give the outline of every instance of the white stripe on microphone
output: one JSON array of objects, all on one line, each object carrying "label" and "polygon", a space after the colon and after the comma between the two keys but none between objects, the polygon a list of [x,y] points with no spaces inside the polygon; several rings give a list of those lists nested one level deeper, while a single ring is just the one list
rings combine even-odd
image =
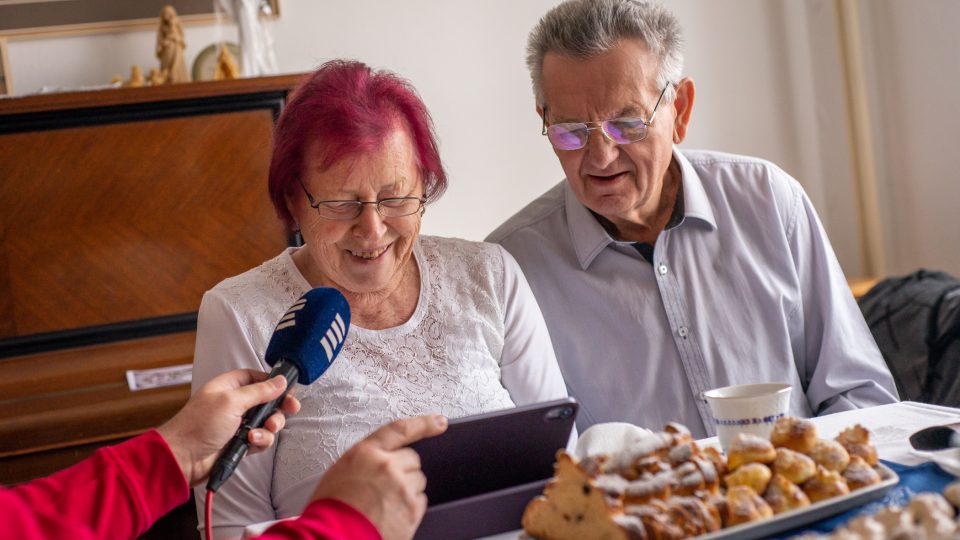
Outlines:
[{"label": "white stripe on microphone", "polygon": [[333,349],[330,345],[325,337],[320,339],[320,343],[322,346],[327,356],[328,362],[332,362],[333,358]]}]

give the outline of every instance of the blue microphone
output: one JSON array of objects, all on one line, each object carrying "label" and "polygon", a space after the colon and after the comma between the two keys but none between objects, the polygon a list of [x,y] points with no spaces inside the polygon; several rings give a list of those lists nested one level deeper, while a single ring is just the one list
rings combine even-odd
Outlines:
[{"label": "blue microphone", "polygon": [[248,434],[251,429],[262,427],[267,419],[275,412],[295,382],[305,385],[311,384],[325,372],[340,352],[347,336],[350,320],[349,306],[344,296],[334,288],[324,287],[310,290],[291,306],[278,323],[265,352],[265,361],[273,368],[268,377],[283,375],[287,380],[287,389],[278,398],[250,409],[246,413],[239,429],[218,459],[211,472],[207,487],[208,491],[215,491],[230,477],[249,448]]}]

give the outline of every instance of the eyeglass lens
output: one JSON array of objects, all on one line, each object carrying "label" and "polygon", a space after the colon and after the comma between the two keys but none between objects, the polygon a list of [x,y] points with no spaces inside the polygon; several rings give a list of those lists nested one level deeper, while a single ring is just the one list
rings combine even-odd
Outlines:
[{"label": "eyeglass lens", "polygon": [[601,122],[599,126],[591,127],[584,123],[561,123],[550,125],[547,129],[547,134],[550,141],[556,148],[563,150],[573,150],[581,148],[585,145],[589,137],[589,131],[600,128],[606,136],[617,144],[627,144],[639,141],[646,137],[647,131],[647,125],[645,121],[639,118],[618,118]]},{"label": "eyeglass lens", "polygon": [[316,207],[321,216],[330,219],[352,219],[360,215],[364,204],[375,204],[377,210],[382,217],[402,217],[414,214],[419,211],[423,203],[421,199],[414,197],[407,198],[391,198],[368,202],[358,201],[320,201]]}]

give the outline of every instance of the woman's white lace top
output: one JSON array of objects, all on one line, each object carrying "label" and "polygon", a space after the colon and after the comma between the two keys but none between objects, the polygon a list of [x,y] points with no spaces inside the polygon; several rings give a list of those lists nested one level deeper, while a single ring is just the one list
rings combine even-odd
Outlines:
[{"label": "woman's white lace top", "polygon": [[[498,245],[421,235],[413,252],[421,274],[421,293],[413,316],[400,326],[377,331],[351,326],[341,354],[315,383],[294,389],[303,406],[300,413],[288,419],[275,447],[262,454],[246,457],[230,480],[216,494],[213,519],[218,539],[239,536],[246,525],[301,513],[324,470],[357,441],[391,419],[438,412],[452,418],[567,396],[544,321],[531,291],[515,260]],[[239,367],[269,371],[262,357],[279,318],[310,286],[290,258],[295,248],[289,248],[277,257],[241,275],[223,281],[205,294],[199,312],[193,380],[193,391],[218,374]],[[197,501],[204,500],[199,487]]]}]

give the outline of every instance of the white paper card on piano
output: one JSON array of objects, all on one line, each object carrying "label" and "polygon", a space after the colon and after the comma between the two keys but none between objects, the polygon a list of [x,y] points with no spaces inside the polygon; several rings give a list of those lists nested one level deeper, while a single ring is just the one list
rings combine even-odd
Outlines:
[{"label": "white paper card on piano", "polygon": [[133,391],[179,385],[184,384],[190,384],[192,380],[192,364],[179,365],[160,368],[141,370],[126,370],[126,376],[129,389]]}]

